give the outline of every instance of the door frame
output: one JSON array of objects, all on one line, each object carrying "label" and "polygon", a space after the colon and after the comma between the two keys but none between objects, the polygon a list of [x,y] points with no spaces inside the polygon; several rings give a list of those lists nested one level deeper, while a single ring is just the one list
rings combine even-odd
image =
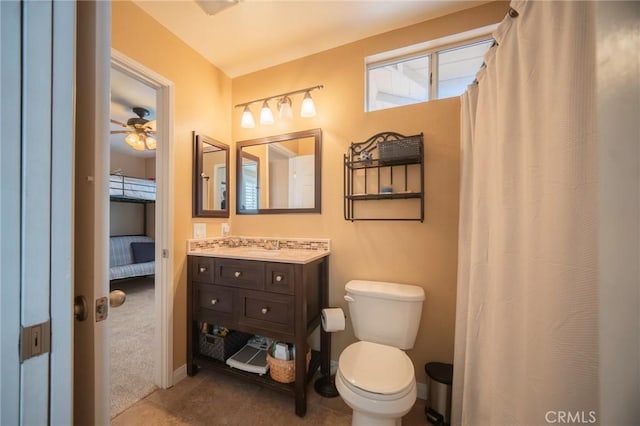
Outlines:
[{"label": "door frame", "polygon": [[165,389],[173,385],[173,290],[174,286],[173,275],[173,212],[171,208],[173,204],[173,192],[171,188],[173,180],[173,169],[172,165],[173,149],[174,83],[152,70],[139,63],[115,49],[111,48],[111,67],[155,89],[156,93],[157,115],[156,185],[155,224],[155,257],[156,261],[155,278],[155,333],[153,353],[154,357],[154,383],[161,388]]}]

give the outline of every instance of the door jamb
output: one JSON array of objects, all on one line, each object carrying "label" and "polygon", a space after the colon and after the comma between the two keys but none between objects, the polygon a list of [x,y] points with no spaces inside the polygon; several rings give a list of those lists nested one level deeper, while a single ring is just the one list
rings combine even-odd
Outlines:
[{"label": "door jamb", "polygon": [[173,149],[174,84],[168,79],[112,48],[111,53],[111,66],[149,86],[156,89],[157,101],[157,141],[156,166],[161,172],[156,174],[156,244],[155,253],[156,258],[155,323],[160,327],[155,327],[154,368],[154,383],[164,389],[173,386],[173,249],[173,192],[171,188],[173,180],[173,169],[172,165]]}]

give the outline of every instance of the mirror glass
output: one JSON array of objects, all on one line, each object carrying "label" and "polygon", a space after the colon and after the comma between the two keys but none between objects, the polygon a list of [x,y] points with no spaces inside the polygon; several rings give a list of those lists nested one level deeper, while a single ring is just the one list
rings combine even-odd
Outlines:
[{"label": "mirror glass", "polygon": [[321,209],[321,129],[313,129],[304,131],[244,141],[237,143],[237,214],[276,213],[320,213]]},{"label": "mirror glass", "polygon": [[228,198],[227,190],[229,179],[229,147],[225,144],[216,140],[193,132],[194,141],[193,180],[193,217],[229,217]]}]

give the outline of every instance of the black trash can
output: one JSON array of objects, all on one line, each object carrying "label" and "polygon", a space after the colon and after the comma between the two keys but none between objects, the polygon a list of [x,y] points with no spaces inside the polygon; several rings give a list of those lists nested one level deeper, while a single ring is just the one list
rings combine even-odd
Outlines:
[{"label": "black trash can", "polygon": [[451,420],[452,379],[453,377],[453,365],[436,362],[432,362],[425,365],[425,371],[428,377],[428,395],[427,404],[425,408],[425,414],[429,422],[435,425],[440,426],[449,425]]}]

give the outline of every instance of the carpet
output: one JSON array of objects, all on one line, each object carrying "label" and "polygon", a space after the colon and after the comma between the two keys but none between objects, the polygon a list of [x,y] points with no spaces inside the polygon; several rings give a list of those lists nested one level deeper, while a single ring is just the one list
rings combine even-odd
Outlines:
[{"label": "carpet", "polygon": [[154,318],[154,277],[145,277],[112,283],[111,290],[121,289],[127,294],[125,303],[119,307],[110,309],[110,379],[111,383],[110,396],[110,417],[112,418],[152,392],[157,388],[153,382],[154,364],[153,360]]}]

